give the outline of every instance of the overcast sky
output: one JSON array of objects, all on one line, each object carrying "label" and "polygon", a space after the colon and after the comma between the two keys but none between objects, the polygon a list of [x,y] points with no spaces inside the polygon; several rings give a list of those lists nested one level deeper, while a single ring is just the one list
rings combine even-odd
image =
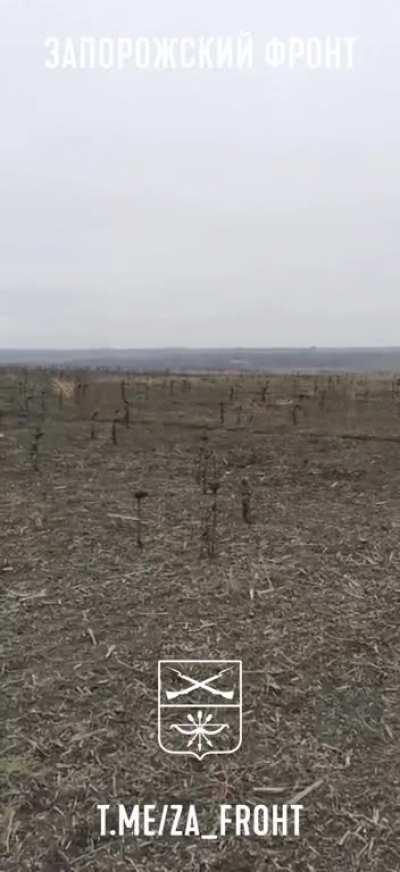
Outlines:
[{"label": "overcast sky", "polygon": [[[397,0],[278,0],[200,0],[135,0],[0,0],[1,185],[0,206],[0,343],[3,347],[206,346],[400,345],[399,207],[400,169],[400,6]],[[359,36],[353,71],[266,68],[259,62],[249,71],[46,70],[46,36],[232,35],[251,31],[258,46],[273,36]]]}]

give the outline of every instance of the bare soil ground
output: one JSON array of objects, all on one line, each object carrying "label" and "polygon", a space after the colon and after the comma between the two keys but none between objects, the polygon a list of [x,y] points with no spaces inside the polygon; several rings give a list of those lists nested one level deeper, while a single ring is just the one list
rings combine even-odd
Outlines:
[{"label": "bare soil ground", "polygon": [[[110,872],[114,870],[193,870],[197,872],[348,872],[400,872],[400,545],[400,424],[397,393],[389,379],[269,378],[257,377],[125,378],[131,424],[116,423],[116,445],[111,438],[113,418],[123,416],[120,378],[80,375],[81,388],[53,384],[51,372],[7,373],[0,376],[0,507],[1,801],[1,872]],[[243,744],[233,756],[196,758],[165,755],[157,744],[157,660],[162,658],[243,660]],[[287,802],[304,795],[301,837],[227,838],[208,844],[192,839],[100,838],[97,803],[193,802],[210,816],[219,802],[253,804]],[[215,496],[209,490],[218,482],[215,556],[208,556],[207,518]],[[149,494],[142,502],[144,547],[138,548],[135,491],[142,488]],[[242,478],[246,477],[250,494],[250,525],[242,517]],[[207,446],[206,494],[199,479],[199,450]],[[37,426],[41,433],[36,462],[32,447]],[[89,438],[94,410],[95,439]]]}]

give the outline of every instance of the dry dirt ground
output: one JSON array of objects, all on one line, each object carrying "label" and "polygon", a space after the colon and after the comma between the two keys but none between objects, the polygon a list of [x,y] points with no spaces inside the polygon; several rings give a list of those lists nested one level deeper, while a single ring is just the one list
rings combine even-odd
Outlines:
[{"label": "dry dirt ground", "polygon": [[[79,374],[80,389],[64,376],[56,384],[50,372],[4,372],[0,377],[0,505],[1,803],[0,872],[71,872],[189,870],[196,872],[348,872],[400,872],[400,546],[400,424],[396,383],[381,379],[262,377],[125,378],[125,399],[129,402],[130,426],[115,423],[116,445],[112,440],[112,419],[124,415],[120,377]],[[243,660],[243,742],[240,751],[227,757],[173,757],[160,750],[157,740],[157,660],[162,658]],[[193,803],[211,821],[219,803],[269,804],[294,801],[304,804],[300,837],[222,838],[207,844],[195,838],[100,838],[97,803]],[[137,489],[148,492],[141,503],[143,548],[137,546]],[[243,477],[250,502],[250,525],[242,518]],[[215,539],[208,513],[217,499]],[[200,450],[209,454],[207,469],[198,462]]]}]

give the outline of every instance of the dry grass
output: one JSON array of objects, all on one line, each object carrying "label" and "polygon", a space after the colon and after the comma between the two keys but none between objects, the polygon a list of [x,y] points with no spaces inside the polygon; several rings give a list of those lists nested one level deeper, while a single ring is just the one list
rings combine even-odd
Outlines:
[{"label": "dry grass", "polygon": [[[399,471],[400,458],[398,402],[388,381],[316,380],[291,378],[271,379],[265,402],[261,394],[266,378],[210,378],[193,380],[191,391],[183,390],[178,378],[171,395],[168,381],[126,377],[128,399],[133,402],[131,427],[118,429],[118,445],[111,444],[110,424],[121,397],[119,380],[92,380],[81,406],[69,400],[61,412],[50,400],[38,471],[30,467],[27,446],[41,408],[37,402],[24,426],[9,411],[3,422],[0,461],[2,471],[0,599],[2,758],[0,770],[3,803],[2,872],[102,872],[114,870],[196,870],[200,872],[348,872],[398,872],[400,865],[399,671],[400,551]],[[197,760],[165,756],[157,746],[157,662],[158,658],[242,658],[244,671],[244,735],[242,749],[232,757]],[[307,816],[298,840],[223,840],[207,847],[191,841],[99,840],[96,803],[194,801],[207,817],[217,803],[289,801],[302,796]],[[213,497],[196,482],[197,460],[205,427],[220,475],[215,558],[200,557],[202,520]],[[147,491],[142,507],[143,548],[137,548],[135,491]],[[251,524],[242,521],[242,479],[247,479],[251,493]],[[90,416],[98,408],[97,438],[90,441]],[[290,413],[294,402],[303,407],[295,427]],[[225,402],[223,427],[220,422],[220,401]],[[242,424],[237,424],[237,405],[242,405]],[[11,405],[6,378],[1,386]]]},{"label": "dry grass", "polygon": [[58,396],[61,392],[62,396],[66,399],[72,399],[74,392],[74,384],[73,380],[69,380],[64,378],[57,377],[59,378],[54,377],[51,381],[51,385],[52,389]]}]

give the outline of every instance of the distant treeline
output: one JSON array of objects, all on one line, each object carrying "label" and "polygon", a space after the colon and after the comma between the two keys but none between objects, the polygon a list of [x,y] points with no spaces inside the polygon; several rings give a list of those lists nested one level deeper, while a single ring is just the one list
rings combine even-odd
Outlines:
[{"label": "distant treeline", "polygon": [[169,348],[163,349],[81,349],[77,350],[25,349],[0,349],[0,365],[47,366],[117,370],[132,370],[138,372],[173,372],[177,373],[222,372],[266,372],[277,373],[300,372],[307,373],[340,372],[359,373],[400,372],[400,348],[313,348],[302,349],[248,349],[244,348],[202,349]]}]

